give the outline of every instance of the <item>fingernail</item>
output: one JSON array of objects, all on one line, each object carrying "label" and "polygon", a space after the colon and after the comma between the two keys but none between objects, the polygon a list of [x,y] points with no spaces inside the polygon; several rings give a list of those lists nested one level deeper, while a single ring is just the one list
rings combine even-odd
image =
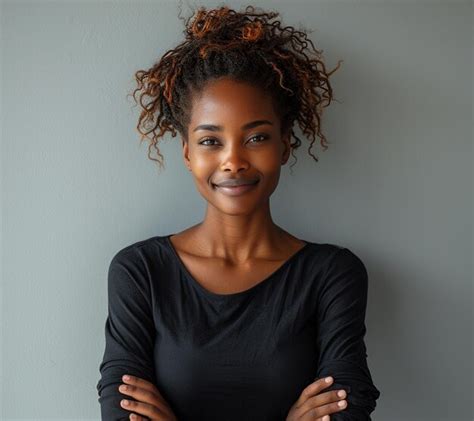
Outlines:
[{"label": "fingernail", "polygon": [[338,404],[339,407],[344,407],[346,405],[346,401],[339,401]]},{"label": "fingernail", "polygon": [[330,383],[332,381],[332,377],[327,377],[325,380],[326,383]]},{"label": "fingernail", "polygon": [[127,381],[130,380],[130,376],[128,375],[124,375],[123,378],[123,380]]},{"label": "fingernail", "polygon": [[126,406],[130,403],[129,402],[128,400],[122,400],[122,404]]}]

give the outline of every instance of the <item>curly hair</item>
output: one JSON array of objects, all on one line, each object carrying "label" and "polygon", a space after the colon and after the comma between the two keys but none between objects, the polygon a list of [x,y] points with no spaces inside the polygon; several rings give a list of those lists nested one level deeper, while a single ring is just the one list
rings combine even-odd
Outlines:
[{"label": "curly hair", "polygon": [[[161,153],[157,145],[159,138],[169,131],[174,138],[178,132],[186,143],[193,94],[203,89],[207,82],[223,77],[227,77],[259,87],[269,94],[281,123],[281,133],[288,133],[296,140],[290,144],[292,156],[302,142],[295,134],[292,127],[296,119],[303,134],[312,140],[307,151],[318,162],[318,158],[310,151],[318,135],[323,149],[327,149],[327,139],[321,131],[321,117],[324,107],[328,106],[333,98],[329,77],[340,66],[341,60],[331,72],[326,71],[321,52],[316,49],[304,30],[300,31],[290,26],[282,27],[280,20],[274,20],[280,13],[273,11],[266,12],[248,5],[242,13],[225,6],[209,10],[203,7],[185,21],[185,40],[174,49],[167,51],[149,70],[139,70],[134,74],[138,86],[133,92],[134,101],[142,108],[136,128],[141,135],[140,144],[144,139],[149,139],[148,158],[164,166]],[[159,159],[151,157],[151,147],[156,149]],[[139,92],[138,102],[136,97]]]}]

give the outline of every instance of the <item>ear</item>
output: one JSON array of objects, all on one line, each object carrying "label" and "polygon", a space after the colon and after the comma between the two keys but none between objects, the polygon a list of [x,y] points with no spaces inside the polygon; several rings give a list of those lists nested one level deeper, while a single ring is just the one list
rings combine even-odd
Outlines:
[{"label": "ear", "polygon": [[191,170],[189,156],[189,146],[187,141],[183,138],[181,138],[182,148],[182,154],[184,163],[190,172]]}]

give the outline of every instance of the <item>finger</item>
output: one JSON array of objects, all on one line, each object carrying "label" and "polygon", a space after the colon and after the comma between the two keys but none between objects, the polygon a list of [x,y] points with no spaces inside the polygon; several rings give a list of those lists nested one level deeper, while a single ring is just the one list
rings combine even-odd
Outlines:
[{"label": "finger", "polygon": [[151,419],[147,417],[145,417],[135,414],[130,414],[129,420],[130,419],[132,421],[151,421]]},{"label": "finger", "polygon": [[[328,377],[326,378],[321,378],[310,384],[303,390],[300,396],[295,405],[298,408],[304,404],[309,398],[321,392],[325,388],[330,386],[333,382],[333,377]],[[329,382],[325,381],[329,378]]]},{"label": "finger", "polygon": [[156,389],[151,391],[143,389],[139,387],[128,385],[123,384],[119,386],[119,392],[125,395],[132,397],[141,402],[152,405],[157,406],[160,402],[158,396],[157,398]]},{"label": "finger", "polygon": [[[306,396],[306,400],[300,406],[296,407],[296,411],[300,420],[313,421],[317,417],[322,419],[324,416],[332,413],[339,412],[347,407],[347,402],[343,399],[347,397],[347,392],[344,390],[331,390],[327,392],[320,391],[317,393],[318,387],[316,381],[316,385],[311,384],[301,396]],[[323,385],[322,389],[328,387]],[[317,394],[315,395],[313,394],[313,390]],[[342,391],[342,395],[338,394]]]},{"label": "finger", "polygon": [[164,400],[163,396],[161,394],[157,388],[154,384],[144,379],[134,376],[125,374],[121,379],[125,382],[124,383],[144,389],[154,393],[161,399]]},{"label": "finger", "polygon": [[152,405],[142,402],[129,400],[127,399],[120,402],[122,408],[132,412],[141,416],[145,416],[154,419],[159,420],[163,419],[163,413],[159,409]]},{"label": "finger", "polygon": [[[329,416],[331,414],[343,411],[347,406],[347,401],[343,400],[337,402],[331,402],[325,405],[320,403],[312,405],[309,410],[306,410],[307,407],[302,407],[302,412],[303,416],[299,416],[301,421],[310,421],[314,420],[315,415],[316,416],[324,419],[325,416]],[[342,406],[338,405],[342,403]]]},{"label": "finger", "polygon": [[140,416],[140,415],[133,413],[131,415],[130,413],[129,419],[132,421],[149,421],[149,418]]},{"label": "finger", "polygon": [[328,393],[324,393],[313,397],[307,400],[307,402],[301,408],[307,407],[312,408],[321,407],[329,405],[343,409],[347,406],[347,400],[343,398],[337,396],[336,392],[332,392]]},{"label": "finger", "polygon": [[[151,391],[137,386],[133,386],[130,384],[121,384],[119,387],[119,392],[127,396],[132,397],[137,401],[150,405],[156,409],[163,417],[163,415],[167,416],[171,414],[171,409],[165,400],[161,396],[161,395],[155,386],[152,387]],[[147,418],[145,421],[149,421]]]},{"label": "finger", "polygon": [[142,378],[134,376],[129,375],[125,375],[123,376],[122,377],[122,381],[126,384],[127,384],[151,391],[157,388],[156,387],[153,383],[152,383]]}]

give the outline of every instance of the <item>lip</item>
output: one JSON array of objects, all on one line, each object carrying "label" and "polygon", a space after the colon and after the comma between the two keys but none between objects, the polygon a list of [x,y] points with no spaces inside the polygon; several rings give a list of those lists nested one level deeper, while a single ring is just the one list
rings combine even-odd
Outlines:
[{"label": "lip", "polygon": [[250,184],[246,184],[237,186],[221,186],[215,185],[216,190],[217,189],[224,194],[228,196],[239,196],[248,192],[255,188],[259,181],[255,182],[257,183]]},{"label": "lip", "polygon": [[255,184],[257,183],[259,179],[257,178],[252,179],[240,178],[229,178],[224,180],[219,183],[214,184],[220,187],[234,187],[244,185],[248,185]]}]

